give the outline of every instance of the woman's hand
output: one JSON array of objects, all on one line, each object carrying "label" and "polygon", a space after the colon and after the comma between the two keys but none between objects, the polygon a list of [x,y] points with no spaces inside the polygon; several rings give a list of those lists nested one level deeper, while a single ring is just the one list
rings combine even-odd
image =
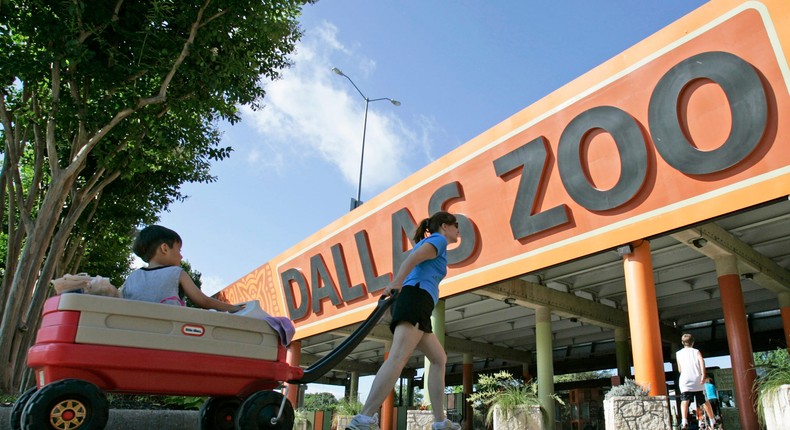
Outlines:
[{"label": "woman's hand", "polygon": [[384,294],[389,296],[392,295],[394,290],[397,293],[399,293],[402,287],[402,284],[397,284],[393,282],[394,283],[390,283],[386,288],[385,286]]}]

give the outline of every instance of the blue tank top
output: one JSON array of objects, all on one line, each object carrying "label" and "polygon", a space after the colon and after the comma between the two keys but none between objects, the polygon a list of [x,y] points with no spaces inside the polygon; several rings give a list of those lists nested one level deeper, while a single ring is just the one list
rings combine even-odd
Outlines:
[{"label": "blue tank top", "polygon": [[430,294],[435,304],[439,301],[439,283],[447,275],[447,240],[441,233],[434,233],[417,243],[411,252],[413,252],[421,246],[428,244],[432,245],[436,249],[437,255],[435,258],[424,261],[418,264],[408,275],[404,281],[403,285],[419,286]]},{"label": "blue tank top", "polygon": [[718,399],[718,398],[715,386],[711,383],[709,383],[705,382],[704,387],[707,400],[708,399]]}]

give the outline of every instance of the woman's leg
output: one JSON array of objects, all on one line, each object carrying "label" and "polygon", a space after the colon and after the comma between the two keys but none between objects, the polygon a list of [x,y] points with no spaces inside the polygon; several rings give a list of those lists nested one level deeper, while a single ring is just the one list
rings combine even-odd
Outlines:
[{"label": "woman's leg", "polygon": [[371,416],[378,411],[382,404],[393,388],[404,367],[424,333],[412,324],[406,321],[399,323],[395,329],[392,343],[388,357],[383,364],[377,373],[371,386],[371,389],[361,413],[364,415]]},{"label": "woman's leg", "polygon": [[434,333],[424,333],[418,345],[418,349],[424,353],[430,362],[429,373],[429,377],[427,383],[428,392],[430,397],[432,410],[435,422],[441,422],[446,418],[444,412],[444,400],[446,361],[447,360],[445,350]]},{"label": "woman's leg", "polygon": [[713,412],[712,407],[709,401],[706,400],[704,404],[703,403],[704,410],[710,422],[714,422],[715,420],[715,416]]}]

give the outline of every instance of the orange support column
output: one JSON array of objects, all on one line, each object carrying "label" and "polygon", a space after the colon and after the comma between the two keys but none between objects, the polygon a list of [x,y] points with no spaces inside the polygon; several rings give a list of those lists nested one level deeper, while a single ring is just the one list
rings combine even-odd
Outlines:
[{"label": "orange support column", "polygon": [[754,401],[751,394],[756,375],[754,364],[751,340],[747,323],[740,279],[737,268],[737,262],[735,256],[723,256],[715,259],[726,331],[732,366],[735,389],[735,398],[738,405],[741,429],[746,430],[755,430],[759,429],[758,421]]},{"label": "orange support column", "polygon": [[469,353],[464,353],[463,358],[463,390],[464,398],[463,402],[464,406],[464,430],[473,430],[473,407],[472,403],[468,401],[468,397],[473,393],[473,356]]},{"label": "orange support column", "polygon": [[[394,420],[394,390],[391,390],[389,394],[384,401],[381,408],[381,413],[380,426],[381,430],[393,430],[394,428],[393,424]],[[384,360],[388,359],[389,352],[391,345],[390,343],[387,343],[385,347]]]},{"label": "orange support column", "polygon": [[[299,366],[301,355],[301,341],[292,341],[287,348],[286,361],[289,365],[295,367]],[[299,384],[294,384],[286,383],[287,391],[287,397],[294,409],[299,407],[298,401],[299,397]]]},{"label": "orange support column", "polygon": [[786,343],[786,347],[790,353],[790,293],[784,292],[778,295],[779,303],[781,312],[781,316],[782,320]]},{"label": "orange support column", "polygon": [[667,395],[666,384],[656,296],[649,242],[645,239],[631,244],[633,252],[624,256],[624,271],[631,338],[635,381],[643,385],[650,385],[650,396]]}]

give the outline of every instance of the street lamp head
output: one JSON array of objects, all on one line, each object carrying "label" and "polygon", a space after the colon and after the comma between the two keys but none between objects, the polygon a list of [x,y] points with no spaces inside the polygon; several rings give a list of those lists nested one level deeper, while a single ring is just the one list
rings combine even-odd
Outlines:
[{"label": "street lamp head", "polygon": [[353,210],[362,204],[361,195],[362,180],[365,146],[365,139],[367,126],[368,110],[368,106],[370,102],[373,102],[386,100],[395,106],[400,106],[402,103],[397,100],[385,97],[372,99],[368,98],[357,86],[351,78],[343,73],[340,69],[333,67],[331,72],[344,77],[350,82],[365,101],[365,114],[363,126],[362,143],[361,150],[359,179],[357,191],[357,197],[351,199],[351,205],[350,209]]}]

